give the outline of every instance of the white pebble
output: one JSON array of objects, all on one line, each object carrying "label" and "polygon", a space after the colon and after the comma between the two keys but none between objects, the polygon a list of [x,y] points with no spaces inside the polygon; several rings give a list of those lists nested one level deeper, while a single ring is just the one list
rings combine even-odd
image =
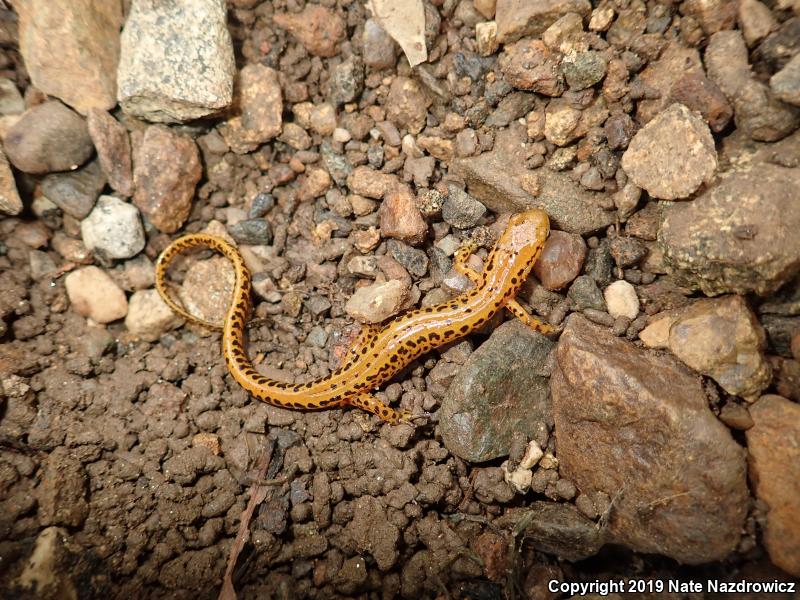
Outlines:
[{"label": "white pebble", "polygon": [[81,223],[81,230],[83,242],[88,249],[106,258],[113,259],[124,259],[133,257],[143,249],[145,244],[145,237],[138,210],[135,206],[112,196],[102,195],[98,200],[93,210]]},{"label": "white pebble", "polygon": [[348,315],[363,323],[378,323],[397,313],[403,305],[408,293],[408,288],[401,280],[390,280],[384,283],[378,283],[359,288],[347,302],[344,308]]},{"label": "white pebble", "polygon": [[164,333],[181,325],[183,321],[181,317],[173,312],[163,301],[155,289],[139,290],[131,296],[128,313],[125,320],[125,325],[132,335],[146,341],[156,341]]},{"label": "white pebble", "polygon": [[626,281],[622,280],[618,280],[607,287],[604,292],[605,299],[609,314],[615,318],[623,316],[634,320],[639,313],[640,303],[634,287]]},{"label": "white pebble", "polygon": [[89,318],[98,323],[105,324],[125,317],[128,311],[128,303],[122,290],[107,273],[95,266],[87,266],[71,272],[65,279],[65,288],[73,309],[79,314]]}]

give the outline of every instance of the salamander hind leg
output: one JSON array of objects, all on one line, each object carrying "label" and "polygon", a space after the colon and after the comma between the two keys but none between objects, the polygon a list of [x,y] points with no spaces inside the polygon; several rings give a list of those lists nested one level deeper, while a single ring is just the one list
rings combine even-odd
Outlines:
[{"label": "salamander hind leg", "polygon": [[388,406],[373,396],[368,394],[361,394],[346,403],[374,414],[387,423],[394,425],[402,423],[413,425],[411,412],[404,410],[396,410]]},{"label": "salamander hind leg", "polygon": [[529,314],[513,297],[506,302],[505,307],[507,309],[516,317],[520,319],[525,325],[536,331],[545,335],[551,335],[557,332],[557,328]]}]

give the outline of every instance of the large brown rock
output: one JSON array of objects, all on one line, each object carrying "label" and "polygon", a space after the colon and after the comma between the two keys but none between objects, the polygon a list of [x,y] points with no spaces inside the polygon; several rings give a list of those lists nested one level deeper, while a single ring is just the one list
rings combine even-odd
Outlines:
[{"label": "large brown rock", "polygon": [[188,217],[196,185],[201,175],[201,167],[198,148],[192,139],[164,126],[154,125],[146,129],[141,146],[137,149],[134,172],[135,191],[133,200],[136,205],[161,232],[170,233],[177,231]]},{"label": "large brown rock", "polygon": [[26,68],[35,87],[47,94],[60,99],[85,116],[90,108],[106,110],[115,107],[117,66],[120,52],[120,28],[123,21],[121,0],[108,0],[101,2],[93,0],[29,0],[13,4],[19,15],[19,41]]},{"label": "large brown rock", "polygon": [[[525,127],[514,122],[507,129],[498,131],[493,150],[475,157],[458,158],[454,160],[451,167],[452,171],[463,178],[469,186],[469,192],[494,212],[518,212],[531,208],[539,208],[547,212],[554,227],[572,233],[584,234],[602,229],[613,222],[616,213],[602,210],[597,201],[598,194],[585,189],[564,172],[553,171],[546,167],[530,170],[525,166],[527,143]],[[538,178],[540,193],[535,197],[523,188],[524,178],[532,176]]]},{"label": "large brown rock", "polygon": [[707,295],[730,293],[746,294],[753,292],[763,295],[769,294],[791,279],[800,269],[800,204],[796,200],[796,192],[800,184],[800,169],[783,167],[772,164],[757,164],[750,169],[731,173],[717,186],[705,192],[692,202],[676,204],[667,208],[658,235],[659,244],[663,250],[665,263],[679,284],[702,290]]},{"label": "large brown rock", "polygon": [[277,25],[286,29],[303,45],[310,54],[317,56],[328,57],[335,56],[338,51],[338,43],[346,37],[346,25],[342,18],[336,13],[325,7],[309,3],[301,13],[275,14],[273,20]]},{"label": "large brown rock", "polygon": [[765,395],[752,406],[750,412],[755,425],[746,432],[749,454],[750,476],[757,497],[769,507],[764,534],[764,542],[772,562],[792,575],[800,577],[800,405],[779,396]]},{"label": "large brown rock", "polygon": [[732,438],[727,428],[710,412],[701,381],[673,359],[637,347],[612,335],[607,329],[594,325],[578,313],[571,316],[557,347],[556,364],[551,380],[557,454],[563,475],[574,481],[583,494],[603,492],[613,499],[613,507],[608,516],[609,539],[638,551],[662,554],[691,565],[722,559],[736,548],[748,508],[744,452]]}]

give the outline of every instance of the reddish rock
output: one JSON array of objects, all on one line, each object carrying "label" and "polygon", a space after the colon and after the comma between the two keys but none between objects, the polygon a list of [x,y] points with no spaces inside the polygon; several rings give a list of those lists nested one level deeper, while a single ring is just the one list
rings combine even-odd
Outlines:
[{"label": "reddish rock", "polygon": [[551,380],[556,442],[561,474],[572,480],[583,494],[603,493],[614,500],[607,524],[610,541],[625,545],[639,552],[663,554],[690,565],[723,559],[736,549],[747,512],[749,496],[747,491],[744,454],[727,429],[710,411],[701,380],[666,355],[640,349],[576,314],[570,316],[556,352],[556,364]]},{"label": "reddish rock", "polygon": [[561,17],[568,13],[577,13],[585,18],[590,15],[592,8],[591,3],[587,0],[542,0],[535,2],[528,0],[497,0],[495,14],[498,32],[498,41],[505,43],[511,42],[527,36],[535,36],[543,32]]},{"label": "reddish rock", "polygon": [[587,248],[583,239],[580,235],[567,233],[562,231],[551,231],[550,235],[539,258],[534,265],[533,271],[544,287],[552,291],[556,291],[564,288],[580,274],[586,254]]},{"label": "reddish rock", "polygon": [[706,123],[681,104],[676,103],[653,119],[635,134],[622,158],[621,165],[633,182],[656,198],[673,200],[687,197],[699,188],[701,184],[709,181],[716,171],[717,161],[714,140]]},{"label": "reddish rock", "polygon": [[21,212],[23,205],[17,189],[14,177],[8,161],[1,148],[0,150],[0,212],[12,215],[15,215]]},{"label": "reddish rock", "polygon": [[87,122],[89,134],[96,149],[101,167],[110,185],[114,190],[127,197],[133,195],[133,184],[131,150],[130,142],[127,130],[108,113],[102,109],[90,108],[87,115]]},{"label": "reddish rock", "polygon": [[680,6],[681,13],[695,18],[701,26],[706,35],[711,35],[719,31],[726,29],[733,29],[736,23],[737,13],[737,0],[685,0]]},{"label": "reddish rock", "polygon": [[337,44],[344,39],[346,32],[345,23],[337,13],[317,4],[308,4],[302,12],[294,14],[277,14],[273,16],[273,20],[277,25],[286,29],[303,45],[310,54],[323,57],[332,57],[338,53]]},{"label": "reddish rock", "polygon": [[155,227],[165,233],[173,233],[182,226],[189,214],[196,185],[202,174],[198,148],[190,137],[180,134],[165,126],[154,125],[147,128],[140,146],[136,154],[134,173],[135,192],[133,200],[136,205]]},{"label": "reddish rock", "polygon": [[401,188],[387,195],[379,210],[381,232],[383,236],[398,239],[415,245],[424,241],[427,230],[427,225],[416,205],[414,194],[407,188]]},{"label": "reddish rock", "polygon": [[671,92],[672,99],[687,106],[689,109],[700,113],[713,131],[718,133],[726,127],[733,115],[733,108],[719,87],[702,74],[691,74],[678,79],[673,86]]},{"label": "reddish rock", "polygon": [[673,42],[665,49],[657,60],[649,64],[641,73],[639,77],[647,93],[647,97],[638,102],[636,116],[640,124],[645,124],[658,114],[671,103],[670,94],[672,89],[679,80],[690,75],[703,75],[703,68],[698,51],[693,48],[686,48],[677,42]]},{"label": "reddish rock", "polygon": [[34,0],[14,4],[19,16],[19,42],[26,69],[34,86],[46,94],[59,98],[85,116],[90,108],[111,109],[116,105],[116,79],[120,48],[120,28],[123,22],[122,6],[120,2],[94,2],[90,0]]},{"label": "reddish rock", "polygon": [[65,288],[73,309],[76,313],[90,318],[96,322],[103,324],[111,322],[126,316],[128,309],[128,303],[123,291],[106,272],[95,266],[87,266],[71,272],[65,279]]},{"label": "reddish rock", "polygon": [[553,52],[540,40],[525,39],[507,46],[499,58],[500,67],[508,83],[518,89],[535,92],[549,96],[560,96],[564,88],[563,77],[559,68],[560,56]]},{"label": "reddish rock", "polygon": [[369,198],[379,199],[399,185],[399,180],[394,174],[385,174],[366,166],[359,166],[347,177],[347,185],[353,193]]},{"label": "reddish rock", "polygon": [[260,145],[276,137],[281,133],[282,125],[283,99],[282,90],[275,70],[260,64],[251,64],[246,66],[239,72],[234,92],[236,104],[238,108],[237,113],[220,126],[220,131],[228,144],[234,152],[242,154],[253,151]]},{"label": "reddish rock", "polygon": [[764,395],[749,410],[755,425],[746,432],[749,457],[750,473],[756,496],[769,507],[764,533],[764,544],[773,563],[792,575],[800,577],[800,405],[775,395]]}]

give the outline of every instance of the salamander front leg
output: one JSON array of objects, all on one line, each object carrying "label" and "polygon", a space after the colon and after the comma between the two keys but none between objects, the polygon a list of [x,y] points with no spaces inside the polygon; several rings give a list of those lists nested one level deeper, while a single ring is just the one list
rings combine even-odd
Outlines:
[{"label": "salamander front leg", "polygon": [[453,268],[458,272],[465,276],[476,286],[482,282],[482,276],[467,265],[467,262],[472,253],[478,249],[478,245],[473,240],[468,240],[458,248],[454,256]]},{"label": "salamander front leg", "polygon": [[349,401],[347,403],[376,415],[385,422],[394,425],[402,423],[413,425],[411,412],[404,410],[396,410],[388,406],[373,396],[368,394],[362,394]]},{"label": "salamander front leg", "polygon": [[549,335],[557,332],[557,328],[544,322],[538,318],[531,315],[513,298],[506,301],[505,308],[526,325],[535,331],[536,331],[545,335]]}]

